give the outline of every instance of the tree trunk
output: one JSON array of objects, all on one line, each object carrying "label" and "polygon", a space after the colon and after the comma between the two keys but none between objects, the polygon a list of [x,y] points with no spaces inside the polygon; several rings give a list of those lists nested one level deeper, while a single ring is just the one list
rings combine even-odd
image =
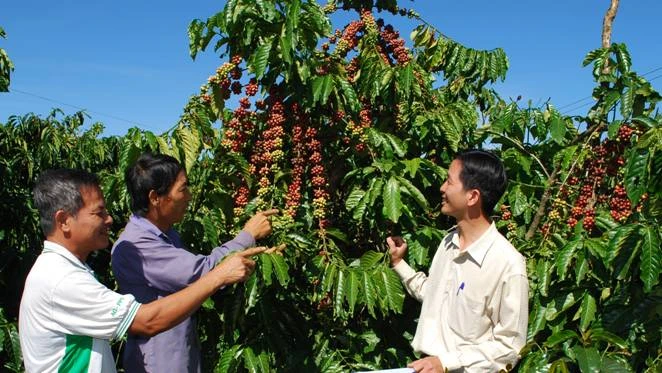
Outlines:
[{"label": "tree trunk", "polygon": [[[603,20],[602,35],[602,48],[609,48],[611,45],[612,25],[617,13],[619,2],[619,0],[611,0],[611,4],[606,13]],[[603,70],[603,74],[609,73],[609,68],[608,57],[604,64]]]},{"label": "tree trunk", "polygon": [[611,0],[611,4],[604,17],[603,23],[602,34],[602,48],[609,48],[611,44],[612,25],[616,15],[619,3],[619,0]]}]

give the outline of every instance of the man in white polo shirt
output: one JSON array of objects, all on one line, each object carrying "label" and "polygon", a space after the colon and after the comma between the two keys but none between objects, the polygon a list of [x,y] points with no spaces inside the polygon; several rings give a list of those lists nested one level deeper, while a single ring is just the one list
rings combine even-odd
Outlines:
[{"label": "man in white polo shirt", "polygon": [[46,236],[44,248],[27,277],[19,314],[19,333],[25,368],[29,372],[116,372],[115,364],[109,344],[109,340],[120,338],[128,331],[147,336],[153,336],[178,324],[199,307],[203,301],[221,287],[247,279],[256,264],[249,257],[262,252],[265,248],[249,249],[230,257],[197,281],[181,291],[147,304],[139,304],[131,294],[123,295],[111,291],[96,280],[93,272],[85,263],[89,253],[109,246],[108,232],[113,220],[106,209],[97,176],[81,170],[60,169],[43,172],[34,189],[34,201],[40,215],[42,228]]},{"label": "man in white polo shirt", "polygon": [[507,180],[501,161],[489,152],[470,150],[457,155],[450,165],[447,179],[441,187],[442,199],[441,212],[456,219],[457,225],[443,240],[434,255],[428,275],[414,271],[403,259],[408,245],[399,237],[387,238],[393,267],[400,277],[408,293],[423,303],[412,347],[423,357],[408,365],[417,372],[427,373],[448,371],[461,372],[494,372],[513,369],[519,358],[519,351],[525,345],[528,317],[528,283],[524,257],[497,230],[490,217],[494,207],[505,191]]}]

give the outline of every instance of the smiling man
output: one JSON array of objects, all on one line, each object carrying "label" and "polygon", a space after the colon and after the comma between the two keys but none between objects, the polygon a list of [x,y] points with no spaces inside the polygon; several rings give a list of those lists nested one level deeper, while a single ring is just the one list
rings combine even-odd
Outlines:
[{"label": "smiling man", "polygon": [[252,248],[229,258],[185,289],[151,303],[141,304],[131,294],[123,295],[113,292],[97,281],[92,270],[85,262],[91,252],[109,247],[108,233],[113,220],[107,211],[97,177],[83,170],[60,169],[46,171],[41,174],[34,189],[34,200],[45,236],[44,248],[27,277],[19,311],[19,334],[26,372],[116,372],[109,340],[120,338],[128,331],[137,335],[153,336],[178,324],[200,306],[202,302],[221,287],[247,279],[256,264],[248,257],[262,252],[266,248]]},{"label": "smiling man", "polygon": [[490,217],[496,204],[505,191],[507,181],[502,162],[495,156],[485,151],[471,150],[457,155],[450,165],[447,179],[441,187],[442,201],[441,212],[456,219],[457,225],[442,241],[435,254],[428,275],[413,270],[403,259],[408,246],[401,237],[387,237],[393,267],[403,282],[408,293],[423,303],[412,347],[424,357],[408,365],[417,372],[494,372],[512,369],[519,359],[519,351],[525,345],[528,317],[528,283],[524,258],[497,230]]}]

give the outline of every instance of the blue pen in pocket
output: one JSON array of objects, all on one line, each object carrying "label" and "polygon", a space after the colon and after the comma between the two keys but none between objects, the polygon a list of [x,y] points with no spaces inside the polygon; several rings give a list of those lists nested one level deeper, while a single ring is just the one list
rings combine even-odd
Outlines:
[{"label": "blue pen in pocket", "polygon": [[458,288],[456,295],[457,296],[458,296],[460,291],[464,289],[465,284],[463,281]]}]

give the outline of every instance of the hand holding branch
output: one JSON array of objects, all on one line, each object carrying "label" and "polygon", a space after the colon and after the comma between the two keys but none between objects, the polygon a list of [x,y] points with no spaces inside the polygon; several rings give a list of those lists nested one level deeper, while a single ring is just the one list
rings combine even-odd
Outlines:
[{"label": "hand holding branch", "polygon": [[272,231],[271,216],[275,215],[279,213],[279,209],[269,209],[271,210],[261,211],[257,213],[248,220],[244,226],[243,230],[247,232],[253,236],[255,240],[263,238],[269,235]]}]

